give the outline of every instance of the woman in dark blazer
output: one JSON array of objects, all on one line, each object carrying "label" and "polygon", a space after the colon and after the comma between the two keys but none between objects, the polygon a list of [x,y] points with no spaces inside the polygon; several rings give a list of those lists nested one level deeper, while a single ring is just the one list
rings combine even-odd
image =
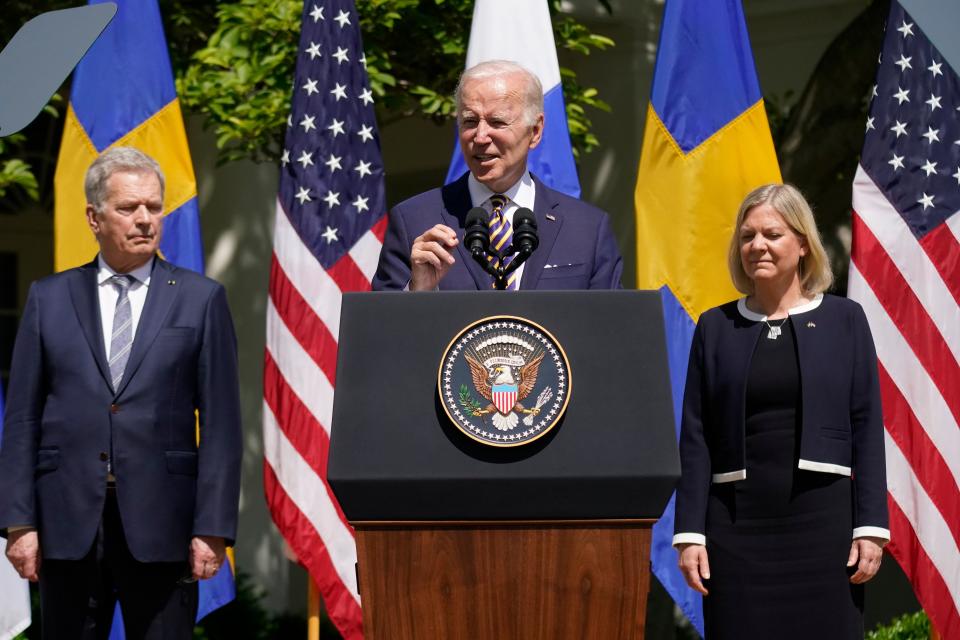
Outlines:
[{"label": "woman in dark blazer", "polygon": [[795,187],[774,184],[760,187],[748,195],[739,209],[727,260],[734,284],[746,297],[705,312],[699,320],[692,343],[684,398],[680,447],[682,475],[677,495],[674,543],[687,584],[703,594],[707,640],[767,638],[863,638],[863,586],[879,569],[883,545],[889,540],[882,421],[876,357],[869,326],[860,305],[850,300],[822,293],[832,284],[832,274],[809,206]]}]

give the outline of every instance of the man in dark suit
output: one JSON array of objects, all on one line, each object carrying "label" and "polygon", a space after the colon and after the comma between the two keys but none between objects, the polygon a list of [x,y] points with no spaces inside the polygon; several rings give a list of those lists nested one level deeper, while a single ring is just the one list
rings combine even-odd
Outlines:
[{"label": "man in dark suit", "polygon": [[459,141],[469,172],[451,184],[416,196],[392,208],[373,286],[375,290],[491,289],[492,277],[472,259],[462,242],[467,211],[474,207],[483,207],[490,215],[491,246],[509,247],[513,213],[523,206],[533,210],[538,224],[539,248],[511,277],[510,289],[619,289],[623,263],[605,212],[547,187],[527,170],[527,154],[540,143],[544,125],[543,90],[537,77],[516,63],[490,60],[465,70],[456,92]]},{"label": "man in dark suit", "polygon": [[103,152],[86,174],[87,219],[100,247],[92,263],[36,281],[31,288],[14,347],[5,426],[0,454],[0,533],[7,534],[7,557],[21,576],[40,583],[43,638],[106,638],[118,599],[129,638],[191,638],[197,603],[197,580],[212,577],[224,563],[224,549],[236,537],[241,447],[236,341],[223,287],[199,274],[175,267],[157,256],[163,217],[164,178],[157,162],[135,149],[119,147]]}]

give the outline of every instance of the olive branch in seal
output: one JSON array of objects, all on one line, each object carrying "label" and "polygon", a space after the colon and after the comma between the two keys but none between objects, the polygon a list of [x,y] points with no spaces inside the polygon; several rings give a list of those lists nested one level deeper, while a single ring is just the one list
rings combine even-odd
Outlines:
[{"label": "olive branch in seal", "polygon": [[461,384],[459,391],[459,400],[462,407],[472,415],[482,409],[482,405],[472,397],[469,388],[466,384]]}]

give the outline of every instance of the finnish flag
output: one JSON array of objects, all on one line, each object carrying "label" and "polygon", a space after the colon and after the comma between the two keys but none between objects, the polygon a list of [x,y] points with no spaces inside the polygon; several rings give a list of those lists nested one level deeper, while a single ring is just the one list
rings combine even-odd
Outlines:
[{"label": "finnish flag", "polygon": [[[505,60],[518,63],[537,75],[543,87],[545,123],[543,137],[539,145],[529,153],[527,168],[549,187],[575,197],[580,197],[580,188],[570,140],[555,45],[547,1],[477,0],[475,4],[465,69],[489,60]],[[468,170],[458,145],[456,145],[445,183],[453,182]]]}]

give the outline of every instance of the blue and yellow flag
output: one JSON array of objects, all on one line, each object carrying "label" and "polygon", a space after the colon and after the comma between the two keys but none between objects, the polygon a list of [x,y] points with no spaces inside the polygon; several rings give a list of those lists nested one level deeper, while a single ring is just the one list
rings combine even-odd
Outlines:
[{"label": "blue and yellow flag", "polygon": [[204,271],[195,179],[159,11],[156,0],[115,0],[118,6],[115,18],[83,58],[73,74],[72,89],[55,177],[55,269],[59,271],[89,262],[98,250],[84,217],[85,203],[83,180],[87,168],[101,152],[112,146],[133,146],[152,156],[160,163],[166,178],[164,231],[160,249],[167,260],[195,271]]},{"label": "blue and yellow flag", "polygon": [[[74,72],[71,94],[55,176],[55,270],[60,271],[89,262],[97,252],[97,245],[85,219],[84,175],[88,167],[99,154],[111,146],[133,146],[150,155],[160,163],[166,179],[163,231],[160,247],[163,257],[174,264],[203,273],[203,259],[196,184],[182,116],[177,96],[157,0],[114,0],[118,6],[115,18],[87,53]],[[233,599],[235,591],[232,561],[212,579],[201,582],[198,619]],[[122,627],[115,624],[111,638],[122,638]]]},{"label": "blue and yellow flag", "polygon": [[[680,412],[690,344],[696,320],[703,311],[738,297],[726,267],[726,253],[740,201],[754,187],[781,179],[758,82],[740,0],[666,0],[635,194],[637,239],[638,289],[660,289],[663,299],[671,380],[678,434]],[[688,588],[677,568],[677,556],[672,547],[674,499],[654,528],[652,555],[653,572],[703,635],[702,609],[700,595]]]}]

